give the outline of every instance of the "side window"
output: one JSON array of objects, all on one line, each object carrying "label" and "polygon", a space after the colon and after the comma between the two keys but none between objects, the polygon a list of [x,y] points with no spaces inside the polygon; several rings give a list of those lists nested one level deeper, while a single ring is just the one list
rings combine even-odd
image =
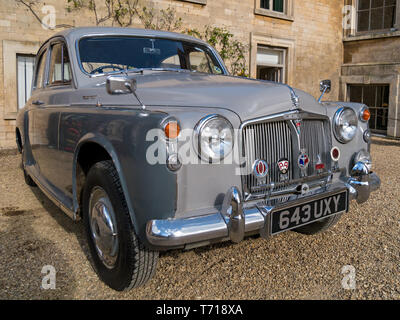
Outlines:
[{"label": "side window", "polygon": [[213,62],[205,52],[199,49],[198,51],[193,51],[189,53],[190,69],[194,71],[206,73],[217,74],[221,74],[222,70],[216,66]]},{"label": "side window", "polygon": [[51,56],[49,77],[48,81],[49,85],[60,85],[67,84],[71,83],[71,72],[70,63],[67,50],[65,46],[61,43],[57,43],[52,46],[51,52]]},{"label": "side window", "polygon": [[180,57],[176,54],[161,61],[160,66],[162,68],[181,68],[181,66]]},{"label": "side window", "polygon": [[67,48],[64,44],[63,47],[63,71],[64,69],[63,79],[64,83],[71,83],[72,78],[71,67],[68,52]]},{"label": "side window", "polygon": [[35,82],[34,87],[37,88],[42,88],[43,86],[45,68],[47,53],[47,49],[39,58],[37,66],[35,78]]}]

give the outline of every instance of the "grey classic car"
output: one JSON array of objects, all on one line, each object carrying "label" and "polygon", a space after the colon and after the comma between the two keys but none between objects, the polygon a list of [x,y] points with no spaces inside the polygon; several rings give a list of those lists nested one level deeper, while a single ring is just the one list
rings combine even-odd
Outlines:
[{"label": "grey classic car", "polygon": [[222,60],[214,48],[199,39],[177,33],[125,28],[75,28],[58,33],[45,42],[38,51],[31,98],[17,116],[16,139],[26,183],[31,186],[37,186],[71,218],[84,224],[93,265],[100,278],[114,290],[125,290],[144,284],[155,272],[159,251],[180,248],[188,249],[228,240],[238,244],[246,235],[259,234],[265,238],[290,230],[306,234],[314,234],[332,227],[349,208],[350,200],[367,201],[371,192],[379,188],[381,180],[371,171],[369,113],[366,105],[343,102],[321,102],[322,95],[330,89],[330,80],[321,81],[321,98],[317,101],[309,94],[279,83],[230,76]]}]

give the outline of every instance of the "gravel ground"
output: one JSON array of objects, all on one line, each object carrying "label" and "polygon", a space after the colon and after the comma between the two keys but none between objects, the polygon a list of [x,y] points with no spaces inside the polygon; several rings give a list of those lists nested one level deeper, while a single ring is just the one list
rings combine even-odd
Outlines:
[{"label": "gravel ground", "polygon": [[[353,202],[349,213],[343,216],[339,223],[327,232],[313,236],[306,236],[291,232],[278,235],[267,241],[257,237],[249,238],[237,245],[226,243],[188,251],[172,251],[161,254],[156,275],[146,286],[124,293],[115,292],[100,281],[92,269],[87,257],[88,249],[86,245],[82,225],[71,221],[36,188],[31,188],[25,185],[22,172],[19,168],[20,155],[6,154],[0,157],[0,299],[7,299],[315,299],[400,299],[400,242],[399,228],[400,224],[400,178],[397,165],[400,161],[400,142],[376,137],[371,149],[376,170],[382,180],[381,189],[372,195],[367,204],[359,205]],[[57,272],[56,290],[41,290],[42,277],[41,270],[44,265],[53,265]],[[342,288],[342,267],[350,264],[356,269],[356,290],[346,290]]]}]

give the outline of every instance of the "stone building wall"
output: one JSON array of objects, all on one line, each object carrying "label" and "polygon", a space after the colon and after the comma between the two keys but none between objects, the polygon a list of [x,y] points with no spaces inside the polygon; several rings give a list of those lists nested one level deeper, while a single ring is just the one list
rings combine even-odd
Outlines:
[{"label": "stone building wall", "polygon": [[[345,31],[343,39],[343,49],[344,51],[340,82],[340,88],[339,99],[347,101],[350,95],[349,86],[359,85],[363,86],[382,85],[389,86],[389,96],[387,130],[383,132],[389,136],[400,137],[400,34],[400,1],[397,1],[397,9],[395,13],[396,16],[394,26],[391,30],[375,31],[366,32],[366,33],[357,32],[355,14],[350,21],[351,28]],[[356,0],[345,0],[345,4],[353,7],[356,12],[357,7]]]},{"label": "stone building wall", "polygon": [[[343,59],[342,26],[342,0],[286,0],[287,15],[267,13],[259,8],[259,0],[141,0],[148,6],[158,9],[170,6],[176,9],[177,15],[183,19],[183,27],[201,30],[207,25],[225,27],[244,43],[249,46],[247,61],[251,76],[255,77],[257,44],[267,45],[285,48],[287,53],[286,62],[287,83],[293,86],[306,91],[318,98],[319,92],[319,80],[332,79],[333,89],[326,99],[338,100],[340,70]],[[15,0],[1,0],[0,11],[0,148],[15,147],[15,116],[17,111],[16,94],[15,56],[18,52],[34,54],[40,44],[62,27],[56,30],[45,30],[27,7]],[[87,26],[96,24],[93,13],[86,10],[69,12],[65,9],[68,0],[47,0],[39,2],[34,8],[39,17],[43,18],[47,13],[42,11],[43,5],[52,5],[56,10],[56,25]],[[135,17],[132,27],[143,27],[139,19]],[[97,0],[99,7],[103,0]]]}]

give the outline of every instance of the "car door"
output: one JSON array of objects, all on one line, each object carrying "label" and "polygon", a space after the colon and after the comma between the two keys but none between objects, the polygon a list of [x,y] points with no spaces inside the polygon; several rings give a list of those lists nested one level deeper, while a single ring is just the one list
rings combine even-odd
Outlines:
[{"label": "car door", "polygon": [[65,182],[65,177],[61,174],[63,165],[59,147],[59,124],[61,112],[69,107],[69,93],[73,90],[72,75],[66,44],[61,39],[54,39],[49,46],[48,70],[44,87],[41,91],[37,101],[32,102],[37,104],[33,111],[35,139],[35,158],[38,164],[41,182],[62,201],[67,198],[63,189]]},{"label": "car door", "polygon": [[39,156],[38,147],[40,144],[40,140],[36,132],[36,127],[34,121],[34,115],[37,108],[43,102],[41,97],[43,90],[46,76],[48,57],[48,46],[44,45],[38,53],[35,69],[35,75],[33,83],[31,97],[28,101],[26,107],[27,112],[26,119],[26,126],[27,132],[25,146],[24,145],[25,153],[27,158],[25,162],[29,167],[30,173],[37,177],[41,176],[40,175],[39,163],[38,160]]}]

